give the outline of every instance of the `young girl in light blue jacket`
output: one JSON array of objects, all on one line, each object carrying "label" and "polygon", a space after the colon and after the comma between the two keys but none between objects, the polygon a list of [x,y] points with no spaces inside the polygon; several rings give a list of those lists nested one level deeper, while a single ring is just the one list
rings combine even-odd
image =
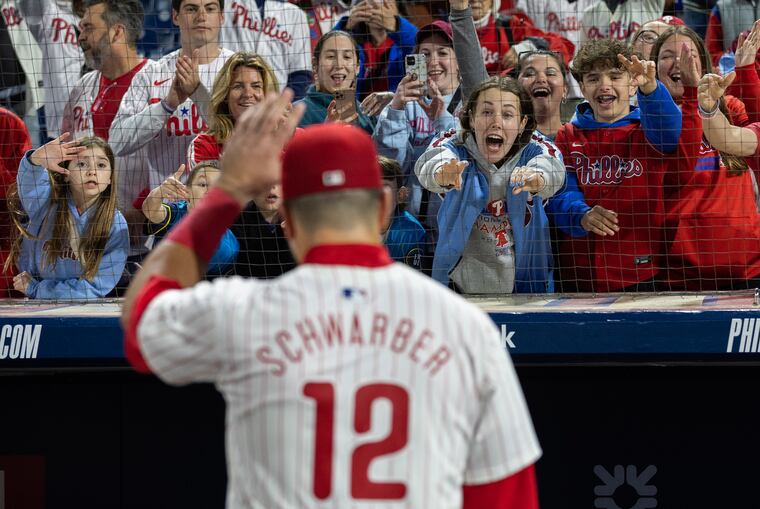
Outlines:
[{"label": "young girl in light blue jacket", "polygon": [[116,209],[115,164],[113,152],[104,140],[94,137],[68,142],[69,132],[34,151],[29,151],[21,161],[17,177],[15,197],[13,191],[8,203],[11,216],[19,231],[7,264],[15,263],[20,272],[14,279],[14,288],[30,298],[66,300],[73,299],[90,299],[104,297],[113,290],[122,275],[129,249],[129,238],[126,221]]}]

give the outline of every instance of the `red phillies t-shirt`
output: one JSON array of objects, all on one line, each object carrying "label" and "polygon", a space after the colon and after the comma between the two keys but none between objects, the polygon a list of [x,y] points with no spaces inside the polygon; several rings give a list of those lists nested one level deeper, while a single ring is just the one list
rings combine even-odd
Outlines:
[{"label": "red phillies t-shirt", "polygon": [[94,101],[91,109],[93,130],[96,135],[106,140],[108,140],[110,126],[119,108],[122,98],[129,88],[133,78],[146,64],[147,59],[143,59],[140,63],[127,73],[119,77],[114,80],[110,80],[101,74],[99,86],[98,94]]},{"label": "red phillies t-shirt", "polygon": [[389,36],[380,45],[376,46],[369,41],[365,42],[363,46],[365,54],[365,77],[368,82],[368,89],[365,93],[382,92],[387,91],[389,86],[388,83],[387,69],[388,59],[387,53],[393,45],[393,41]]}]

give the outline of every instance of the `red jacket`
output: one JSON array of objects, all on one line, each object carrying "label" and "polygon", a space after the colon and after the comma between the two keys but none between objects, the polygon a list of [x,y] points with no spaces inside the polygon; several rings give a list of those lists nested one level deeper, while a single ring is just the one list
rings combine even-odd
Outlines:
[{"label": "red jacket", "polygon": [[11,243],[12,222],[9,215],[6,200],[6,194],[9,186],[16,182],[16,176],[20,162],[26,151],[31,150],[31,139],[25,124],[18,116],[6,109],[0,107],[0,297],[10,297],[13,286],[12,278],[16,268],[9,268],[8,272],[1,273],[2,267],[9,254]]},{"label": "red jacket", "polygon": [[[576,120],[562,126],[554,142],[563,154],[567,171],[575,173],[580,188],[589,206],[599,205],[618,214],[619,231],[615,236],[602,237],[592,233],[584,237],[561,236],[557,242],[559,276],[565,291],[598,292],[618,291],[635,284],[651,280],[657,276],[662,265],[665,248],[663,199],[665,186],[677,186],[685,178],[679,174],[672,160],[695,152],[700,137],[693,140],[685,133],[695,131],[694,123],[698,119],[694,100],[693,111],[684,111],[681,132],[672,120],[678,116],[677,107],[671,99],[667,109],[655,114],[655,118],[670,119],[654,130],[669,131],[669,144],[672,139],[679,140],[676,152],[665,154],[650,141],[637,115],[633,113],[612,127],[594,128],[594,122],[587,122],[591,127],[585,128]],[[649,96],[655,106],[664,104],[670,96],[660,83],[657,91]],[[576,114],[576,119],[590,115],[588,111],[585,115]],[[691,144],[692,148],[687,151],[686,144]],[[672,136],[678,132],[681,138]]]}]

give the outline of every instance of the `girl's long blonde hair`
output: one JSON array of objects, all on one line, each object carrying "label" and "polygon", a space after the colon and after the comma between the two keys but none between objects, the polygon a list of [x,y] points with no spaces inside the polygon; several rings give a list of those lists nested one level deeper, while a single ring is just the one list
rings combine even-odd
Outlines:
[{"label": "girl's long blonde hair", "polygon": [[[110,235],[117,206],[116,174],[115,157],[109,145],[100,137],[87,137],[78,141],[80,146],[102,149],[109,161],[111,168],[111,183],[98,197],[93,206],[94,210],[81,237],[76,255],[82,267],[82,278],[92,281],[96,275]],[[69,184],[65,180],[65,175],[49,171],[51,189],[47,213],[39,231],[44,233],[54,207],[56,208],[51,238],[43,243],[43,266],[55,266],[58,259],[68,252],[70,248],[71,228],[75,226],[70,217],[68,202],[70,198]],[[5,263],[4,271],[17,263],[22,239],[41,240],[40,236],[32,234],[27,228],[28,217],[23,208],[17,187],[14,183],[8,190],[7,203],[11,219],[16,227],[16,234],[13,241],[10,254]],[[60,164],[64,167],[70,165],[68,161]]]},{"label": "girl's long blonde hair", "polygon": [[277,79],[271,67],[262,56],[250,51],[241,51],[234,54],[227,60],[218,73],[214,82],[209,109],[209,128],[207,133],[215,138],[218,143],[223,144],[231,134],[234,127],[234,121],[231,115],[228,102],[228,96],[233,77],[238,68],[245,67],[257,70],[262,77],[265,93],[274,92],[279,92],[279,87]]}]

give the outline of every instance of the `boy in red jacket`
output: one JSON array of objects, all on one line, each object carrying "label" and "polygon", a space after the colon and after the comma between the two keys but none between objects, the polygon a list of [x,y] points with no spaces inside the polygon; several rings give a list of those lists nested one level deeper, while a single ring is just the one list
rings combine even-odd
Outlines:
[{"label": "boy in red jacket", "polygon": [[[653,290],[665,247],[663,232],[663,207],[664,185],[675,185],[676,172],[668,173],[668,167],[676,167],[668,155],[677,153],[682,127],[682,114],[667,90],[656,78],[655,63],[648,61],[640,61],[625,42],[606,39],[588,42],[574,58],[572,73],[579,83],[586,102],[579,105],[572,121],[560,128],[555,143],[562,152],[568,173],[568,189],[555,200],[572,204],[564,210],[573,210],[569,217],[556,217],[554,223],[567,232],[582,236],[584,230],[597,235],[561,238],[557,246],[560,277],[563,291],[592,291],[596,292]],[[637,93],[639,107],[630,107],[629,98]],[[577,179],[577,187],[571,185]]]}]

